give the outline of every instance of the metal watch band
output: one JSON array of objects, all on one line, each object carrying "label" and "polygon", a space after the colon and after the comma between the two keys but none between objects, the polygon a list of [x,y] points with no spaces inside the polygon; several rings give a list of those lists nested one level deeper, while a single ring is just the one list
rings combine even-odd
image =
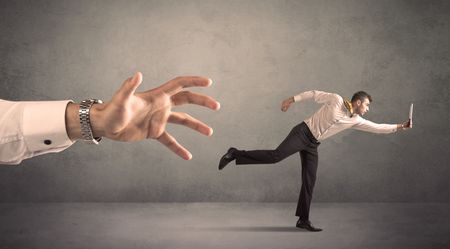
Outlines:
[{"label": "metal watch band", "polygon": [[103,103],[103,101],[98,99],[85,99],[87,100],[83,100],[80,104],[79,112],[79,116],[81,128],[81,135],[84,141],[88,143],[95,144],[99,144],[100,140],[101,142],[101,137],[95,137],[94,139],[93,135],[92,128],[90,120],[90,108],[91,108],[93,104],[95,104],[99,103],[99,104]]}]

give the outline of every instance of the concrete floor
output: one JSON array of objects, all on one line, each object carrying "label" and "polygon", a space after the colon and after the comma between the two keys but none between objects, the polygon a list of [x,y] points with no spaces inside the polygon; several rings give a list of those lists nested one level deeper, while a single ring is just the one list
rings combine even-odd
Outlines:
[{"label": "concrete floor", "polygon": [[406,248],[410,249],[441,248],[450,248],[450,204],[362,203],[314,203],[312,209],[312,222],[325,230],[319,233],[311,233],[294,227],[296,219],[293,215],[295,210],[296,203],[43,203],[41,204],[0,204],[0,249],[21,248],[65,249],[76,248],[118,248],[122,249],[145,248],[188,248],[225,248],[229,249],[246,248],[270,249],[287,248],[378,248]]}]

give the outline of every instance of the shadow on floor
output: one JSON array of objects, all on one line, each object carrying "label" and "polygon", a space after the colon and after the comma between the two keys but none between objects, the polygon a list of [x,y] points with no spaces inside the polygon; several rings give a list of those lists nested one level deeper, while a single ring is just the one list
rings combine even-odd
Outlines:
[{"label": "shadow on floor", "polygon": [[307,230],[294,227],[290,226],[224,226],[222,227],[204,227],[200,228],[196,227],[194,227],[190,229],[199,230],[217,231],[234,232],[238,231],[257,232],[308,232]]}]

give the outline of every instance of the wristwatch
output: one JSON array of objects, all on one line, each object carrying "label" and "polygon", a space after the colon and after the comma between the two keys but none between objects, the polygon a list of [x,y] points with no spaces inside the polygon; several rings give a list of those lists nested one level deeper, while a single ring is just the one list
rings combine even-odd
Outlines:
[{"label": "wristwatch", "polygon": [[80,104],[79,112],[79,116],[81,128],[81,135],[84,141],[91,144],[95,144],[97,145],[101,141],[101,137],[93,137],[92,126],[91,127],[90,116],[90,108],[91,108],[93,104],[99,104],[103,103],[103,101],[98,99],[85,99],[87,100],[83,100]]}]

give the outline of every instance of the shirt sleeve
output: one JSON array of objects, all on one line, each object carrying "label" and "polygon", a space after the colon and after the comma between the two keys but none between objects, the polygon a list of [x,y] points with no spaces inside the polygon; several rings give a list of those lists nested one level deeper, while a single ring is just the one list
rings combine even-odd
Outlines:
[{"label": "shirt sleeve", "polygon": [[305,100],[313,99],[315,102],[320,103],[328,103],[336,101],[338,101],[343,98],[339,95],[334,93],[330,93],[316,90],[311,90],[313,91],[308,91],[300,93],[294,96],[294,101],[297,102]]},{"label": "shirt sleeve", "polygon": [[0,164],[19,164],[22,160],[47,153],[55,152],[59,152],[69,147],[74,143],[67,135],[65,123],[65,113],[66,107],[70,100],[58,101],[39,101],[31,102],[21,101],[17,102],[0,100]]},{"label": "shirt sleeve", "polygon": [[359,130],[373,133],[384,134],[393,133],[397,131],[397,125],[395,124],[379,124],[359,117],[360,121],[353,126],[352,128]]}]

